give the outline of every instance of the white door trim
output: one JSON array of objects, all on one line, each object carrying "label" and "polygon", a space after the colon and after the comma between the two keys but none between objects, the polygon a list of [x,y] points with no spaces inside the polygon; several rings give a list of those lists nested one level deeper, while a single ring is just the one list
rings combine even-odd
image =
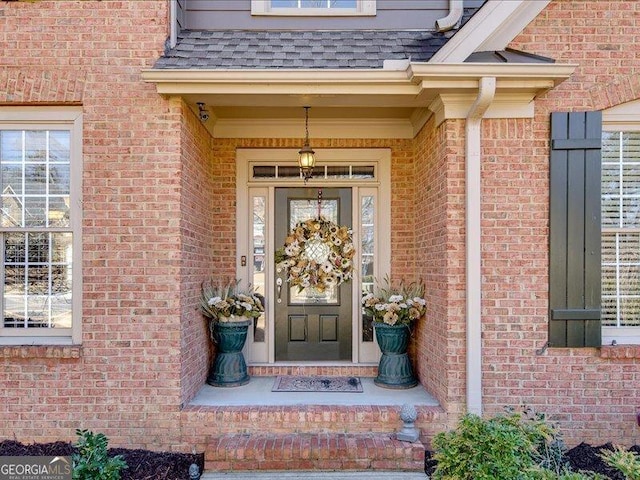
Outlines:
[{"label": "white door trim", "polygon": [[[297,149],[246,149],[238,148],[236,154],[236,274],[242,285],[248,285],[253,277],[252,212],[251,196],[257,195],[265,197],[267,213],[265,248],[265,292],[268,299],[275,290],[272,259],[275,253],[273,216],[275,187],[303,187],[302,179],[251,180],[250,167],[252,163],[269,164],[279,164],[295,162],[298,154]],[[364,195],[376,195],[375,216],[376,228],[374,237],[375,247],[375,276],[379,279],[390,273],[391,246],[390,241],[391,205],[391,151],[387,148],[373,149],[315,149],[319,165],[365,163],[376,166],[375,179],[310,179],[308,187],[348,187],[352,189],[354,238],[360,238],[360,205]],[[359,267],[361,263],[360,249],[357,248],[356,266],[352,282],[353,294],[352,316],[359,321],[353,321],[353,350],[352,360],[354,364],[368,364],[377,363],[380,353],[375,342],[361,342],[362,330],[360,298],[361,275]],[[245,355],[250,365],[275,364],[275,321],[275,309],[273,303],[267,300],[266,310],[267,322],[265,344],[254,344],[252,328],[245,348]]]}]

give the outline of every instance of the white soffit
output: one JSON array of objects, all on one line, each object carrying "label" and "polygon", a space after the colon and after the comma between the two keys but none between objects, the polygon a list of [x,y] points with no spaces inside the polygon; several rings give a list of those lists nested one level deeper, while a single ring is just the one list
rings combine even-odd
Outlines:
[{"label": "white soffit", "polygon": [[474,52],[503,50],[516,36],[544,10],[551,0],[488,0],[462,28],[430,59],[429,63],[461,63]]},{"label": "white soffit", "polygon": [[[299,119],[291,119],[302,106],[311,106],[318,114],[324,110],[336,113],[321,119],[316,115],[314,136],[356,138],[409,138],[419,131],[433,112],[439,122],[448,118],[464,118],[477,93],[481,79],[487,77],[496,78],[496,98],[487,114],[489,118],[520,118],[533,116],[533,99],[570,77],[576,66],[570,64],[526,63],[468,63],[448,64],[412,63],[404,70],[395,71],[373,70],[148,70],[142,72],[143,80],[156,84],[157,92],[166,97],[181,97],[194,109],[197,102],[203,102],[212,115],[206,126],[215,137],[240,137],[245,136],[270,137],[299,137]],[[216,114],[216,109],[236,110],[247,113],[237,118],[229,118]],[[270,112],[271,121],[251,114],[254,109]],[[354,115],[358,111],[368,111],[370,115]]]}]

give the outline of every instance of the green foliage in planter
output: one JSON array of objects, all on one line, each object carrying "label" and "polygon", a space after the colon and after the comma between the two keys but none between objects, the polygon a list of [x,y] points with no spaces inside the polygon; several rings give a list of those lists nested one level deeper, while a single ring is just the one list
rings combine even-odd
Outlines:
[{"label": "green foliage in planter", "polygon": [[485,419],[469,413],[463,417],[454,431],[440,433],[434,439],[433,444],[437,466],[432,476],[432,480],[492,480],[499,479],[522,480],[543,480],[552,479],[573,480],[594,478],[571,472],[562,462],[564,446],[556,429],[547,423],[544,416],[526,409],[522,412],[507,411],[507,414]]},{"label": "green foliage in planter", "polygon": [[123,468],[127,468],[127,465],[120,455],[111,458],[107,454],[108,438],[102,433],[95,434],[87,430],[76,429],[76,433],[79,437],[76,444],[78,451],[73,457],[73,480],[120,480],[120,472]]},{"label": "green foliage in planter", "polygon": [[601,453],[600,455],[605,462],[610,466],[619,470],[624,475],[627,480],[640,480],[640,456],[631,451],[627,451],[621,447],[617,446],[614,450]]}]

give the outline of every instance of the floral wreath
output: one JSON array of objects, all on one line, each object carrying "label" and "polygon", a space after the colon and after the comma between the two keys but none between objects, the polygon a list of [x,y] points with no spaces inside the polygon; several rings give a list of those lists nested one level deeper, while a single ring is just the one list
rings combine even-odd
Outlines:
[{"label": "floral wreath", "polygon": [[345,226],[339,226],[324,217],[298,222],[288,234],[285,240],[285,245],[276,252],[276,267],[278,271],[284,270],[287,275],[287,282],[292,286],[297,286],[300,291],[310,287],[315,289],[319,292],[323,292],[329,288],[337,286],[352,278],[353,270],[353,258],[355,254],[351,230]]}]

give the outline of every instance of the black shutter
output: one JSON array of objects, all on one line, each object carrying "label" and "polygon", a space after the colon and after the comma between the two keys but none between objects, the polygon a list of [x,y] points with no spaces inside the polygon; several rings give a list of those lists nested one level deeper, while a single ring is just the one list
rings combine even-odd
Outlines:
[{"label": "black shutter", "polygon": [[549,342],[551,347],[580,347],[601,346],[600,305],[601,301],[601,154],[602,120],[601,112],[556,112],[551,114],[550,195],[550,303]]}]

